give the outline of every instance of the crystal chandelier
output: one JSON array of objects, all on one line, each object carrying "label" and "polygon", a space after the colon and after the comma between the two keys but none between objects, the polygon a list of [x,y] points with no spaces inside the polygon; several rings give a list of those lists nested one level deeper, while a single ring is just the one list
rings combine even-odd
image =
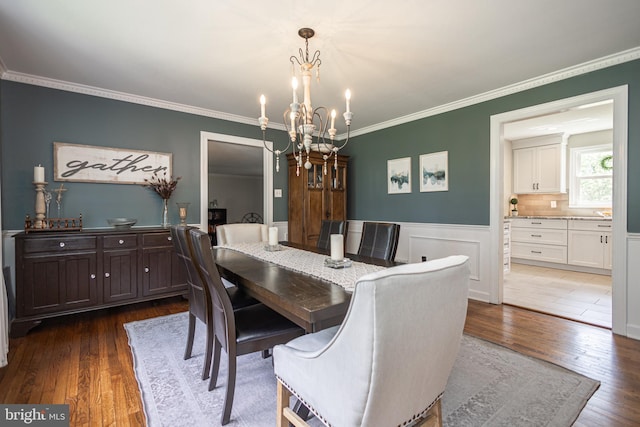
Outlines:
[{"label": "crystal chandelier", "polygon": [[[336,109],[330,111],[324,107],[312,108],[310,87],[312,71],[316,67],[316,76],[319,81],[320,51],[316,50],[310,59],[308,40],[314,36],[314,30],[309,28],[303,28],[298,31],[299,36],[305,39],[305,50],[299,48],[299,56],[291,56],[293,98],[289,108],[284,111],[283,120],[289,137],[287,146],[284,150],[272,149],[266,144],[266,131],[269,119],[265,116],[266,100],[264,95],[260,96],[261,114],[258,120],[263,136],[263,142],[266,148],[276,156],[276,172],[279,172],[279,159],[281,154],[286,153],[290,146],[293,146],[292,152],[297,162],[297,176],[303,164],[306,169],[312,168],[309,158],[311,150],[322,152],[324,161],[324,174],[327,175],[327,162],[333,155],[335,162],[334,166],[337,170],[337,163],[338,151],[348,143],[351,123],[353,114],[350,110],[350,102],[351,94],[349,90],[345,91],[346,105],[346,110],[343,115],[347,128],[347,136],[343,144],[339,146],[335,144],[336,129],[335,125]],[[296,62],[299,66],[303,89],[303,102],[299,104],[297,95],[298,81],[296,74]]]}]

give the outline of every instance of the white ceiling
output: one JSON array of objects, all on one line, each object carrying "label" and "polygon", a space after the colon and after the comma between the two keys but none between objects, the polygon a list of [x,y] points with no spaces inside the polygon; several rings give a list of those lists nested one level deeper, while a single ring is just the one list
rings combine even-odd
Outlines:
[{"label": "white ceiling", "polygon": [[[640,0],[561,0],[407,0],[400,2],[362,0],[313,2],[309,1],[219,0],[121,0],[99,1],[73,0],[0,0],[0,72],[5,79],[20,81],[31,79],[68,83],[87,90],[130,95],[227,115],[231,119],[257,124],[259,94],[267,95],[270,123],[282,123],[282,113],[291,101],[289,57],[305,45],[296,32],[302,27],[312,27],[317,33],[310,41],[310,51],[321,50],[320,83],[312,82],[313,104],[344,110],[343,92],[347,88],[352,89],[353,131],[362,130],[421,112],[639,47],[640,43]],[[341,120],[336,120],[339,135],[346,130]]]}]

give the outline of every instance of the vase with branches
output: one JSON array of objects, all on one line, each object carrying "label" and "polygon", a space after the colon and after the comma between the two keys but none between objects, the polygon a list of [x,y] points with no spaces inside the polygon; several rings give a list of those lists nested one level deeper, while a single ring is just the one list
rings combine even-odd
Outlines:
[{"label": "vase with branches", "polygon": [[161,197],[163,202],[162,217],[161,225],[165,228],[169,227],[170,224],[168,216],[168,202],[173,192],[176,188],[177,184],[181,177],[174,178],[171,176],[167,176],[166,171],[161,178],[155,172],[150,179],[145,178],[143,186],[151,189]]}]

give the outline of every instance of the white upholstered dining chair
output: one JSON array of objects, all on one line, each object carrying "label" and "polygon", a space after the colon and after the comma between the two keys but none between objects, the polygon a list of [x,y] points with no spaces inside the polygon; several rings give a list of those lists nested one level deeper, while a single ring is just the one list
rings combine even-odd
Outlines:
[{"label": "white upholstered dining chair", "polygon": [[302,336],[286,344],[274,347],[273,353],[275,374],[278,380],[277,397],[277,426],[286,426],[290,420],[296,426],[306,424],[288,407],[291,393],[327,426],[402,426],[417,422],[421,424],[427,420],[434,425],[441,425],[441,398],[459,348],[466,316],[469,277],[468,256],[452,256],[427,262],[397,266],[361,277],[357,282],[346,318],[341,326]]},{"label": "white upholstered dining chair", "polygon": [[217,225],[216,230],[217,244],[222,245],[240,243],[245,243],[268,242],[268,228],[266,224],[248,223],[235,223],[233,224]]}]

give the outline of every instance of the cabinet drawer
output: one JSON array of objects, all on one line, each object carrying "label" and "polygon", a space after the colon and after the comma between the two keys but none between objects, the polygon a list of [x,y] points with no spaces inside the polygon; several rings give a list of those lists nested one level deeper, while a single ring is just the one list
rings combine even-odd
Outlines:
[{"label": "cabinet drawer", "polygon": [[514,228],[536,228],[559,229],[567,230],[567,220],[563,219],[532,219],[520,218],[518,219],[512,219],[511,221],[512,233]]},{"label": "cabinet drawer", "polygon": [[95,236],[62,236],[58,237],[52,237],[33,239],[24,239],[24,253],[49,252],[65,252],[77,250],[85,250],[96,249],[97,245],[97,240]]},{"label": "cabinet drawer", "polygon": [[518,258],[542,261],[566,264],[567,262],[567,246],[540,245],[525,243],[513,243],[512,245],[511,254],[512,258]]},{"label": "cabinet drawer", "polygon": [[580,230],[602,232],[612,232],[612,221],[585,220],[570,220],[569,223],[568,228],[572,230]]},{"label": "cabinet drawer", "polygon": [[173,244],[172,239],[168,231],[167,233],[148,233],[143,235],[143,246],[147,247],[172,246]]},{"label": "cabinet drawer", "polygon": [[511,233],[511,242],[519,242],[534,243],[556,245],[567,245],[567,231],[565,230],[526,228],[514,228]]},{"label": "cabinet drawer", "polygon": [[136,248],[137,244],[137,236],[134,234],[122,234],[124,235],[109,236],[105,236],[103,241],[103,245],[104,249],[109,249]]}]

